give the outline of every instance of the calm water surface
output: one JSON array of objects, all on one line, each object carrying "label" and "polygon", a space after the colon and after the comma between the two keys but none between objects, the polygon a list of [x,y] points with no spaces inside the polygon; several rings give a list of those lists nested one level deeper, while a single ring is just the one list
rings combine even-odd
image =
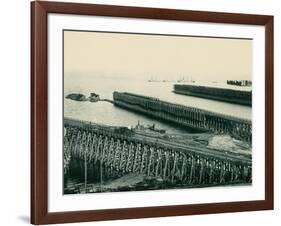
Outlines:
[{"label": "calm water surface", "polygon": [[[246,119],[251,119],[251,107],[222,102],[206,99],[176,94],[172,92],[174,83],[172,82],[148,82],[148,80],[142,79],[133,79],[111,78],[106,78],[95,76],[86,76],[72,75],[67,77],[64,82],[64,94],[65,96],[71,93],[81,93],[87,96],[92,92],[99,94],[101,98],[113,99],[112,95],[113,91],[126,92],[130,92],[159,98],[166,101],[203,109],[224,114],[238,117]],[[141,124],[150,124],[155,123],[159,127],[171,132],[178,132],[182,130],[176,126],[159,121],[134,112],[131,112],[115,106],[113,104],[106,102],[99,102],[95,103],[74,101],[69,99],[64,99],[64,116],[108,125],[121,126],[135,126],[139,120]],[[225,85],[215,84],[211,84],[216,86],[225,87]]]}]

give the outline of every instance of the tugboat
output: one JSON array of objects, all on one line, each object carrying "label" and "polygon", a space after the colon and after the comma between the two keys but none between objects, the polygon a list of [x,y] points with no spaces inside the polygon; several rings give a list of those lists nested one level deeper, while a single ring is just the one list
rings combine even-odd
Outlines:
[{"label": "tugboat", "polygon": [[135,127],[134,129],[144,131],[150,131],[163,134],[166,133],[166,130],[162,129],[155,128],[155,124],[154,123],[151,125],[147,125],[147,126],[140,124],[139,120],[138,123]]}]

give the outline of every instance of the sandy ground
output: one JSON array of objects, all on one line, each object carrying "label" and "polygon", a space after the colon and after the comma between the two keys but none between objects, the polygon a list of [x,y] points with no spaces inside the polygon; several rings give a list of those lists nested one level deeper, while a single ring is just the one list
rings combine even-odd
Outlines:
[{"label": "sandy ground", "polygon": [[183,144],[192,145],[196,146],[197,147],[203,147],[215,150],[224,151],[241,154],[247,155],[251,155],[251,147],[249,143],[243,141],[237,140],[233,138],[228,135],[220,135],[208,133],[199,133],[197,134],[176,134],[167,136],[166,139],[172,141]]}]

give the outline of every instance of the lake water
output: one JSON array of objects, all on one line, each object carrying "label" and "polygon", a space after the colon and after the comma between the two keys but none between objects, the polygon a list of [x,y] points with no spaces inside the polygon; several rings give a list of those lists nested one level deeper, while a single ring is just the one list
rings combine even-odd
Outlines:
[{"label": "lake water", "polygon": [[[92,76],[89,75],[85,76],[74,75],[72,74],[65,79],[64,84],[64,96],[65,96],[71,93],[81,93],[87,96],[92,92],[99,94],[100,98],[113,99],[113,91],[126,92],[130,92],[158,98],[170,102],[198,108],[246,119],[251,119],[251,107],[228,103],[212,100],[188,96],[172,93],[174,82],[149,82],[148,80],[140,78],[138,79],[115,78]],[[139,121],[141,124],[150,125],[154,123],[160,128],[165,129],[169,132],[180,132],[182,129],[175,125],[164,122],[133,112],[117,107],[110,103],[101,101],[96,103],[75,101],[68,99],[64,99],[64,116],[87,121],[109,125],[120,126],[135,126]],[[227,85],[216,83],[211,86],[227,87]],[[234,89],[243,89],[242,87],[238,87],[228,86]]]}]

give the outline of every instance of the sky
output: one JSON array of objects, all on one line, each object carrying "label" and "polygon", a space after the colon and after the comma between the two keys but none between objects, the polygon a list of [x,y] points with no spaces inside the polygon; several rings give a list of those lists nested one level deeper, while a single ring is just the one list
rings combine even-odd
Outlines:
[{"label": "sky", "polygon": [[74,74],[78,74],[82,76],[98,76],[130,78],[159,79],[175,80],[180,78],[191,79],[198,81],[224,81],[229,79],[236,80],[246,79],[251,81],[252,67],[252,40],[238,39],[210,38],[179,36],[148,35],[121,33],[90,32],[80,31],[64,31],[64,66],[65,76],[70,76]]}]

